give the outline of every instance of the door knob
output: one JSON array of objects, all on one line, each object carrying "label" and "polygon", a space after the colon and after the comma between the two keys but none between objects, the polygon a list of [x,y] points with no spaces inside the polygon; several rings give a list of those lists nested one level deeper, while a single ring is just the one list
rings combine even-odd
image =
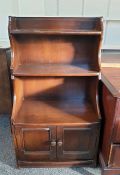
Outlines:
[{"label": "door knob", "polygon": [[58,146],[62,146],[62,144],[63,144],[61,140],[60,139],[57,143]]},{"label": "door knob", "polygon": [[54,140],[52,141],[51,142],[51,146],[56,146],[56,141]]}]

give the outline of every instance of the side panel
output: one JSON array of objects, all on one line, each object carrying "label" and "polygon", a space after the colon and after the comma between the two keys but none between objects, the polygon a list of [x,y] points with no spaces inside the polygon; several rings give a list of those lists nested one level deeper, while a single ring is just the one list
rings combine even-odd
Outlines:
[{"label": "side panel", "polygon": [[103,85],[102,93],[103,93],[102,95],[103,109],[104,114],[102,114],[103,126],[103,131],[102,136],[103,134],[102,142],[102,146],[101,150],[105,163],[107,164],[108,162],[110,151],[111,142],[113,130],[114,122],[115,114],[116,98],[115,99],[106,87],[107,86]]}]

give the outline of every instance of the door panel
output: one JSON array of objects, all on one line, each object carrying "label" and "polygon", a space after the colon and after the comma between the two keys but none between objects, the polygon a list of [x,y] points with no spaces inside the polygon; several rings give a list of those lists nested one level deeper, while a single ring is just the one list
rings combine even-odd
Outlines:
[{"label": "door panel", "polygon": [[81,127],[57,127],[57,155],[58,159],[64,159],[68,160],[69,159],[73,160],[86,159],[94,159],[95,154],[96,154],[98,142],[99,132],[99,126],[97,127],[83,127],[79,126]]},{"label": "door panel", "polygon": [[[50,135],[50,130],[47,128],[43,128],[36,130],[30,129],[32,130],[28,129],[30,130],[26,129],[28,130],[24,129],[23,132],[23,146],[25,151],[49,151],[49,141],[51,136]],[[34,140],[34,144],[33,142]]]},{"label": "door panel", "polygon": [[37,161],[42,160],[48,160],[55,159],[56,157],[56,127],[50,127],[46,126],[48,127],[30,128],[23,128],[17,127],[15,128],[15,132],[17,143],[18,154],[19,160]]},{"label": "door panel", "polygon": [[[72,129],[65,128],[64,131],[64,151],[86,151],[89,143],[89,135],[87,133],[91,130],[88,128],[81,128],[83,129],[75,128],[70,128]],[[82,138],[84,134],[85,138],[86,139],[80,139],[78,138]]]}]

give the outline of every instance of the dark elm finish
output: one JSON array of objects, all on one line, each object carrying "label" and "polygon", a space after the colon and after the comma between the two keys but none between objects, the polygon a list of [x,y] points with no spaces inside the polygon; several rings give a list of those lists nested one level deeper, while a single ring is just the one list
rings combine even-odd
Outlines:
[{"label": "dark elm finish", "polygon": [[98,94],[97,90],[98,86],[100,66],[100,49],[103,29],[102,28],[102,18],[62,18],[52,17],[48,18],[44,17],[35,17],[31,18],[27,17],[9,17],[9,31],[12,53],[11,73],[13,78],[14,94],[13,107],[11,121],[17,160],[17,165],[20,167],[46,167],[69,166],[96,166],[97,154],[98,150],[99,134],[101,118],[99,113],[98,100]]},{"label": "dark elm finish", "polygon": [[103,175],[116,175],[120,174],[120,68],[103,68],[102,71],[102,83],[103,81],[102,88],[102,95],[103,111],[104,115],[103,116],[103,130],[101,143],[101,147],[100,160],[102,167],[103,171]]},{"label": "dark elm finish", "polygon": [[17,126],[14,128],[16,137],[17,145],[17,147],[20,149],[18,150],[17,151],[17,156],[19,161],[43,161],[48,160],[46,161],[55,160],[56,158],[56,127],[54,126],[47,126],[49,125],[42,127],[41,126],[37,127],[33,127],[33,126],[29,128],[30,127],[21,127]]},{"label": "dark elm finish", "polygon": [[99,145],[97,145],[98,143],[99,129],[99,125],[95,125],[91,126],[76,126],[78,127],[71,126],[73,127],[67,126],[61,126],[57,127],[57,138],[58,142],[57,143],[57,147],[58,159],[61,160],[82,160],[92,160],[95,158],[96,154],[95,147]]},{"label": "dark elm finish", "polygon": [[8,114],[6,115],[10,114],[9,115],[11,114],[12,105],[11,94],[10,79],[9,74],[10,76],[9,71],[9,67],[8,69],[10,62],[10,48],[0,48],[0,114]]}]

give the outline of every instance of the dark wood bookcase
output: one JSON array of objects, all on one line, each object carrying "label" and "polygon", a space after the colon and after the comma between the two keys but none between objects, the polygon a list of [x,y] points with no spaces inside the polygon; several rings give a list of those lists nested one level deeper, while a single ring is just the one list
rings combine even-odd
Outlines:
[{"label": "dark wood bookcase", "polygon": [[9,17],[9,33],[12,51],[12,60],[11,67],[14,89],[13,107],[11,121],[12,131],[14,139],[17,161],[17,165],[21,167],[37,167],[72,166],[95,166],[96,164],[99,136],[100,124],[101,120],[99,112],[98,101],[98,86],[100,67],[100,49],[103,30],[102,18],[95,18],[55,17]]}]

